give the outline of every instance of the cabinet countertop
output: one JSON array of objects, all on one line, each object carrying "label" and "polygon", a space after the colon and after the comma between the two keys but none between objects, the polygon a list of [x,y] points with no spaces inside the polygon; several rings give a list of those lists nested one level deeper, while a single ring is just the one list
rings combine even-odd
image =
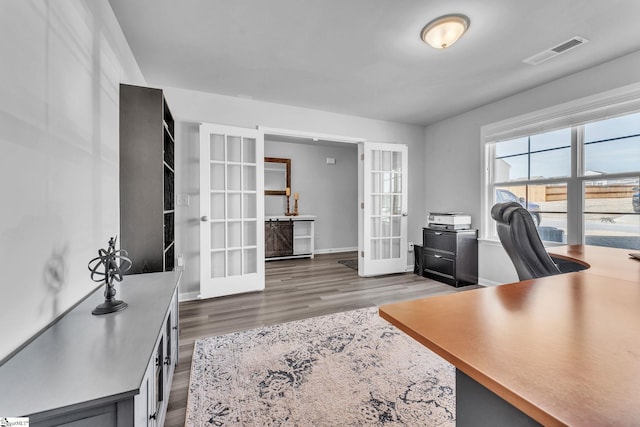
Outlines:
[{"label": "cabinet countertop", "polygon": [[301,215],[293,216],[279,215],[277,216],[265,216],[265,221],[276,221],[274,220],[282,221],[286,221],[290,220],[295,221],[308,221],[315,220],[317,216],[311,215]]},{"label": "cabinet countertop", "polygon": [[29,416],[65,407],[81,406],[90,402],[102,402],[115,397],[120,399],[137,394],[160,332],[173,295],[180,279],[180,271],[125,276],[123,282],[116,284],[117,298],[129,304],[124,311],[97,316],[91,314],[93,308],[104,301],[104,285],[99,288],[43,333],[0,367],[0,415],[5,416]]}]

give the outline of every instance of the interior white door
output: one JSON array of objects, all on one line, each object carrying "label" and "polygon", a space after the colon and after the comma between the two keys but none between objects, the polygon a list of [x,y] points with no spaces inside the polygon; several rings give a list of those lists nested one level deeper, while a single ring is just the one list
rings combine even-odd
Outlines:
[{"label": "interior white door", "polygon": [[365,142],[363,152],[363,242],[360,252],[360,262],[359,275],[364,276],[380,275],[407,271],[407,231],[408,149],[407,145],[397,144]]},{"label": "interior white door", "polygon": [[200,127],[200,252],[201,263],[200,284],[200,298],[207,298],[265,289],[264,266],[264,174],[263,135],[255,129],[239,128],[203,123]]}]

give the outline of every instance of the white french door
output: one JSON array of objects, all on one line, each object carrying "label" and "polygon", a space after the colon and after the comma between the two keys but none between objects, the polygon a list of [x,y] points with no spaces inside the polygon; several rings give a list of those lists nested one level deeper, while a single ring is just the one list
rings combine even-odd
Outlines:
[{"label": "white french door", "polygon": [[398,144],[365,142],[363,149],[363,238],[360,253],[360,276],[367,276],[405,272],[407,267],[407,195],[408,169],[407,146]]},{"label": "white french door", "polygon": [[265,289],[264,268],[264,243],[263,134],[254,129],[239,128],[203,123],[200,127],[200,252],[201,261],[200,284],[200,298],[207,298]]}]

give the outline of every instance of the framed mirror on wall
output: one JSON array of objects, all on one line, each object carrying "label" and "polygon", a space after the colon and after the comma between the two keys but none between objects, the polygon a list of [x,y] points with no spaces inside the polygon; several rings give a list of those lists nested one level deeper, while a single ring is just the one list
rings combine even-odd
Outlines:
[{"label": "framed mirror on wall", "polygon": [[265,195],[273,195],[286,196],[286,188],[291,188],[291,159],[266,157],[264,159],[264,181]]}]

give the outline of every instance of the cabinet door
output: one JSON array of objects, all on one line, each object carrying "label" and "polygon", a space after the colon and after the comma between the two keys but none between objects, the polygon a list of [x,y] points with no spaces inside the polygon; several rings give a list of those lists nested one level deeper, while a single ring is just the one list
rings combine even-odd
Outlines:
[{"label": "cabinet door", "polygon": [[150,418],[153,413],[152,409],[153,381],[154,363],[155,359],[153,357],[148,366],[142,381],[139,394],[134,399],[134,423],[135,427],[146,427],[152,425],[153,419]]},{"label": "cabinet door", "polygon": [[293,255],[293,232],[294,226],[292,221],[269,221],[265,223],[265,257],[281,257]]}]

